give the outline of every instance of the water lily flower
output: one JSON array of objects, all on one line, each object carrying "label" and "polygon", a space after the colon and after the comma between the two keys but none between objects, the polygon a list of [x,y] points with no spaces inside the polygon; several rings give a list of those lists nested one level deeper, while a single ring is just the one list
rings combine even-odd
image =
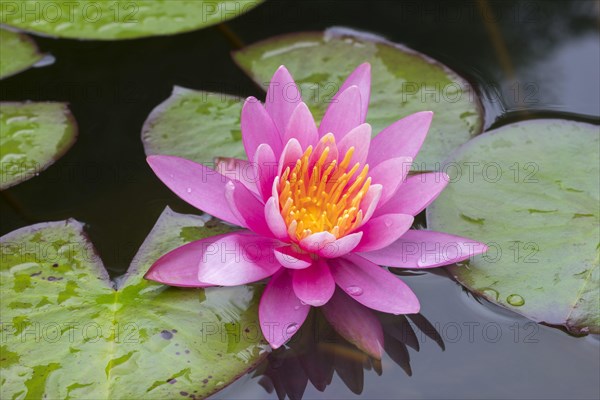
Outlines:
[{"label": "water lily flower", "polygon": [[254,97],[246,99],[241,112],[242,139],[248,160],[236,160],[233,175],[180,157],[161,155],[149,156],[147,161],[157,176],[178,196],[197,208],[225,221],[246,229],[189,243],[168,253],[156,261],[145,277],[168,285],[187,287],[234,286],[269,279],[259,304],[259,318],[263,334],[273,348],[279,348],[297,331],[307,317],[311,306],[319,307],[339,333],[380,358],[383,339],[382,331],[372,329],[366,309],[395,314],[419,313],[420,306],[417,297],[403,281],[380,265],[404,268],[428,268],[459,262],[486,250],[484,244],[440,232],[410,229],[415,216],[432,202],[449,181],[446,174],[435,172],[407,177],[410,166],[425,139],[433,116],[432,112],[419,112],[399,120],[371,139],[371,125],[365,123],[370,95],[370,64],[361,65],[348,77],[332,100],[318,127],[289,71],[283,65],[276,71],[269,85],[265,106]]}]

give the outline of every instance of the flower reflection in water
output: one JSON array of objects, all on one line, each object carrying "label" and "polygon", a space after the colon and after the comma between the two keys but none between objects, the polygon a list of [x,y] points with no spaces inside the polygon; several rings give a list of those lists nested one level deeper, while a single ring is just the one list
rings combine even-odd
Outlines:
[{"label": "flower reflection in water", "polygon": [[[275,391],[279,399],[301,399],[309,382],[319,391],[324,392],[336,373],[348,388],[355,394],[360,394],[363,390],[365,371],[374,371],[378,376],[383,374],[383,362],[370,356],[340,336],[329,324],[320,309],[313,309],[300,331],[284,346],[273,351],[268,357],[254,372],[254,377],[260,377],[259,384],[269,393]],[[408,376],[412,375],[408,346],[416,351],[420,350],[419,336],[425,335],[437,343],[441,349],[446,349],[442,337],[432,324],[421,314],[397,315],[375,312],[375,316],[381,325],[385,341],[384,350],[392,361],[402,368]]]}]

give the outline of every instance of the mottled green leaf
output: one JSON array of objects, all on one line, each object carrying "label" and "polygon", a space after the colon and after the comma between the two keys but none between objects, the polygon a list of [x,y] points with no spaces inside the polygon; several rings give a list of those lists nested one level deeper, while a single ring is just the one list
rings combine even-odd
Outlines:
[{"label": "mottled green leaf", "polygon": [[132,399],[203,398],[227,385],[262,359],[263,342],[257,320],[258,289],[250,286],[232,288],[184,289],[170,287],[142,279],[143,275],[157,258],[166,252],[187,242],[220,233],[232,229],[202,217],[174,213],[167,208],[135,257],[126,276],[113,285],[92,245],[84,234],[82,223],[72,220],[39,224],[17,230],[1,238],[1,313],[2,355],[0,360],[1,398],[96,399]]},{"label": "mottled green leaf", "polygon": [[173,155],[208,164],[212,163],[216,156],[246,158],[241,138],[240,116],[243,99],[227,95],[198,91],[175,87],[171,97],[154,109],[145,123],[142,132],[142,137],[146,154],[151,155],[156,154]]},{"label": "mottled green leaf", "polygon": [[600,172],[599,126],[564,120],[536,120],[512,124],[484,134],[464,145],[446,161],[444,169],[452,177],[449,186],[426,212],[429,228],[468,237],[488,243],[490,247],[486,255],[477,256],[466,265],[449,267],[451,272],[467,288],[479,295],[539,322],[564,326],[573,333],[600,332],[599,212]]},{"label": "mottled green leaf", "polygon": [[124,0],[106,1],[84,0],[75,1],[65,0],[27,0],[2,2],[0,9],[0,22],[30,32],[42,35],[67,38],[107,40],[126,39],[180,33],[202,28],[223,22],[236,17],[259,5],[263,0]]},{"label": "mottled green leaf", "polygon": [[39,53],[36,45],[30,38],[25,35],[9,31],[4,29],[0,29],[0,79],[16,74],[27,69],[42,59],[43,55]]},{"label": "mottled green leaf", "polygon": [[375,134],[402,117],[418,111],[432,110],[435,114],[431,130],[416,161],[416,170],[435,169],[435,163],[444,160],[448,153],[480,132],[482,128],[482,112],[478,98],[469,83],[445,66],[415,51],[370,35],[337,28],[328,30],[323,33],[301,33],[272,38],[252,45],[234,53],[234,60],[265,90],[272,75],[281,64],[285,65],[300,85],[302,96],[319,121],[330,101],[347,75],[363,62],[368,61],[372,67],[372,89],[367,120],[372,126]]},{"label": "mottled green leaf", "polygon": [[75,142],[77,134],[77,125],[67,105],[63,103],[43,102],[27,102],[23,103],[9,102],[0,102],[0,189],[5,189],[35,176],[40,172],[46,169],[65,153]]}]

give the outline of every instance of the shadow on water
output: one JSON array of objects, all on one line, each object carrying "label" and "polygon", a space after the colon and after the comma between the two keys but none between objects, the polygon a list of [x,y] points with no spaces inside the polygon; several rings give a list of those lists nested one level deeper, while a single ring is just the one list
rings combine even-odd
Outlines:
[{"label": "shadow on water", "polygon": [[[279,399],[289,398],[293,400],[302,398],[308,384],[312,384],[317,391],[324,392],[336,374],[350,391],[358,395],[363,392],[364,374],[371,371],[379,376],[383,373],[382,361],[374,358],[363,352],[336,333],[321,314],[314,309],[300,331],[285,347],[273,351],[263,363],[253,372],[253,377],[260,377],[259,384],[269,393],[275,392]],[[384,350],[388,357],[408,375],[412,375],[408,347],[418,352],[420,347],[415,329],[431,338],[444,350],[445,346],[442,337],[432,324],[422,315],[397,316],[378,313],[377,316],[382,326],[384,334]]]}]

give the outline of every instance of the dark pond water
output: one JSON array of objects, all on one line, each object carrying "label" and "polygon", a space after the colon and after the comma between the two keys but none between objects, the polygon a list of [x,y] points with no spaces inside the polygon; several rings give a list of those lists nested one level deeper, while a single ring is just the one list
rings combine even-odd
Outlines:
[{"label": "dark pond water", "polygon": [[[225,33],[228,29],[246,44],[281,33],[320,29],[340,25],[374,32],[430,55],[458,71],[474,83],[486,106],[486,129],[514,120],[543,116],[565,116],[597,123],[600,112],[599,2],[589,1],[489,1],[489,10],[482,12],[481,2],[425,1],[271,1],[221,28],[216,27],[177,36],[120,42],[86,42],[35,38],[41,49],[57,57],[53,65],[28,71],[0,82],[0,97],[4,100],[52,100],[69,102],[81,128],[77,144],[59,162],[38,177],[4,192],[0,200],[2,219],[0,235],[32,223],[73,217],[88,224],[88,232],[113,276],[121,275],[166,204],[180,212],[196,212],[159,183],[147,166],[139,135],[142,123],[153,107],[168,97],[173,85],[235,94],[261,96],[261,92],[237,68],[228,56],[236,41]],[[336,344],[324,348],[320,366],[334,362],[337,373],[324,393],[308,383],[303,398],[342,399],[360,397],[365,399],[402,398],[600,398],[600,340],[596,337],[574,338],[557,329],[529,323],[526,319],[488,304],[480,304],[442,273],[405,277],[421,300],[423,316],[434,326],[427,328],[420,319],[412,323],[425,328],[403,338],[408,345],[399,344],[377,365],[371,366],[360,354]],[[221,399],[248,399],[277,398],[275,392],[268,394],[255,377],[247,376],[213,397]],[[301,395],[304,382],[300,364],[289,358],[272,364],[278,375],[288,377],[283,384],[291,394]],[[317,368],[308,368],[315,375]]]}]

